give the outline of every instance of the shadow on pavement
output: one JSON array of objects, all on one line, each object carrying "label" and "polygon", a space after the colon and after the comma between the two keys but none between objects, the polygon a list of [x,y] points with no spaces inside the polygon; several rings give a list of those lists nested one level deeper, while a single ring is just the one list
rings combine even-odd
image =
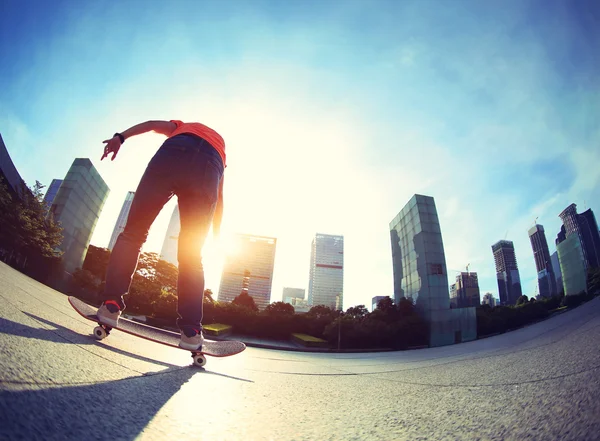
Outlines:
[{"label": "shadow on pavement", "polygon": [[83,345],[97,345],[102,348],[115,353],[142,361],[160,365],[167,367],[179,367],[179,366],[167,363],[150,358],[124,351],[109,345],[99,343],[91,333],[88,335],[83,335],[52,322],[29,313],[22,311],[28,317],[44,325],[54,328],[55,329],[37,328],[29,326],[9,320],[0,317],[0,333],[48,341],[56,343],[61,343]]},{"label": "shadow on pavement", "polygon": [[[165,373],[81,386],[54,387],[40,390],[12,391],[0,392],[0,439],[87,440],[112,440],[116,439],[133,440],[139,435],[170,398],[174,396],[189,379],[199,371],[192,368],[183,368]],[[186,407],[192,403],[183,403]]]}]

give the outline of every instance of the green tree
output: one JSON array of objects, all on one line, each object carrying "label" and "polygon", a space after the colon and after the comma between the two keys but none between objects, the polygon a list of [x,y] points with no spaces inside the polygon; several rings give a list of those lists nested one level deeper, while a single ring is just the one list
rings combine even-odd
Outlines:
[{"label": "green tree", "polygon": [[521,295],[517,300],[516,304],[517,306],[520,305],[527,303],[529,300],[527,296],[525,295]]},{"label": "green tree", "polygon": [[270,304],[266,307],[265,312],[267,315],[282,316],[290,316],[294,315],[295,311],[294,307],[290,304],[284,302],[278,301],[280,302],[275,302]]},{"label": "green tree", "polygon": [[254,299],[246,292],[248,291],[242,291],[241,295],[236,296],[232,302],[232,304],[239,306],[241,306],[253,311],[257,312],[258,308],[255,303]]},{"label": "green tree", "polygon": [[106,272],[111,253],[111,251],[106,248],[97,247],[93,245],[89,245],[82,267],[83,270],[87,270],[101,281],[105,281]]},{"label": "green tree", "polygon": [[359,305],[348,308],[345,314],[345,315],[353,318],[354,319],[361,319],[365,317],[369,314],[369,312],[365,306],[366,305]]},{"label": "green tree", "polygon": [[204,297],[203,299],[204,303],[215,304],[215,301],[213,295],[213,291],[210,289],[205,289],[204,292]]},{"label": "green tree", "polygon": [[334,311],[329,307],[324,305],[314,305],[316,306],[311,307],[307,314],[308,316],[316,319],[320,319],[324,317],[328,318],[332,318],[335,317]]},{"label": "green tree", "polygon": [[33,258],[40,258],[53,259],[59,257],[62,253],[58,248],[62,240],[62,228],[50,217],[46,219],[46,208],[43,203],[42,190],[44,186],[37,181],[33,188],[29,189],[23,182],[19,193],[20,199],[12,196],[6,183],[0,179],[0,243],[5,250],[9,250],[11,254],[17,253],[24,257],[23,267],[25,267],[27,260]]}]

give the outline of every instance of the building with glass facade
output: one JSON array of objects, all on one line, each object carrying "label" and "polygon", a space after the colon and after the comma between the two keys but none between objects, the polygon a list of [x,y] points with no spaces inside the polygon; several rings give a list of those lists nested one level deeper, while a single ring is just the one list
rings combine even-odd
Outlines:
[{"label": "building with glass facade", "polygon": [[63,180],[61,179],[53,179],[50,185],[47,190],[43,200],[44,205],[47,207],[47,212],[49,211],[59,189],[62,184]]},{"label": "building with glass facade", "polygon": [[544,229],[542,225],[537,224],[528,231],[538,275],[539,295],[543,297],[550,297],[557,294],[556,281]]},{"label": "building with glass facade", "polygon": [[178,206],[177,204],[173,211],[165,236],[159,258],[164,260],[178,267],[178,260],[177,256],[178,246],[178,241],[180,230],[180,220]]},{"label": "building with glass facade", "polygon": [[2,177],[11,195],[20,199],[22,197],[21,192],[25,187],[25,184],[19,173],[14,165],[2,138],[0,134],[0,177]]},{"label": "building with glass facade", "polygon": [[88,158],[76,158],[73,163],[63,181],[52,203],[49,215],[59,222],[63,230],[63,239],[60,248],[63,252],[64,270],[71,273],[82,266],[94,229],[110,190]]},{"label": "building with glass facade", "polygon": [[218,302],[231,302],[244,290],[252,297],[260,310],[264,310],[270,302],[276,247],[276,238],[242,234],[236,234],[233,238],[232,251],[225,257],[219,290]]},{"label": "building with glass facade", "polygon": [[566,295],[576,295],[587,290],[587,270],[583,250],[579,236],[576,234],[572,234],[557,244],[557,251],[561,269],[564,293]]},{"label": "building with glass facade", "polygon": [[124,229],[126,224],[129,213],[135,194],[133,191],[129,191],[126,196],[125,200],[121,209],[114,228],[111,238],[109,242],[108,249],[112,251],[116,243],[118,237]]},{"label": "building with glass facade", "polygon": [[292,298],[301,299],[305,299],[305,289],[299,288],[287,287],[283,287],[282,294],[282,301],[284,302],[291,303],[286,301],[286,299]]},{"label": "building with glass facade", "polygon": [[522,295],[522,291],[520,278],[513,241],[502,240],[492,245],[492,249],[495,262],[500,301],[501,305],[515,305],[518,298]]},{"label": "building with glass facade", "polygon": [[390,223],[394,288],[394,300],[397,305],[402,297],[413,301],[417,310],[429,324],[430,346],[438,346],[473,340],[477,338],[475,307],[450,309],[450,298],[448,288],[448,278],[440,225],[433,197],[415,194],[402,210]]},{"label": "building with glass facade", "polygon": [[343,236],[337,235],[330,235],[317,233],[313,239],[311,246],[311,256],[309,277],[308,302],[310,306],[324,305],[336,310],[343,310],[343,275],[344,253],[344,241]]},{"label": "building with glass facade", "polygon": [[600,267],[600,235],[598,231],[598,226],[594,215],[591,208],[578,215],[576,208],[576,204],[571,204],[561,212],[559,216],[563,222],[564,232],[561,228],[561,237],[557,238],[557,242],[567,238],[574,234],[578,235],[582,250],[586,268]]},{"label": "building with glass facade", "polygon": [[564,290],[562,278],[562,273],[560,268],[560,264],[557,250],[551,256],[552,267],[555,278],[556,284],[557,294],[564,294]]}]

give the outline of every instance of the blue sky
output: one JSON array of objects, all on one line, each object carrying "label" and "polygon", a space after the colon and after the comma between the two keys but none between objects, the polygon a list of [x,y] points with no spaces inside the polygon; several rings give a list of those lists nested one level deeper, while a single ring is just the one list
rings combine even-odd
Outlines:
[{"label": "blue sky", "polygon": [[[228,152],[224,230],[278,237],[272,300],[279,300],[282,286],[307,287],[310,241],[316,232],[345,235],[345,307],[369,302],[373,295],[392,295],[391,249],[388,224],[415,192],[436,198],[450,278],[468,264],[479,273],[481,291],[497,294],[491,244],[503,238],[514,241],[525,294],[534,293],[537,278],[527,232],[536,218],[546,229],[551,253],[560,222],[558,215],[571,202],[600,211],[600,5],[593,1],[312,1],[133,2],[7,1],[0,4],[0,132],[19,171],[28,183],[62,178],[75,157],[90,157],[112,190],[91,243],[106,246],[127,191],[134,190],[146,164],[163,139],[149,134],[128,141],[115,163],[100,162],[103,139],[138,122],[150,119],[200,120],[225,136]],[[151,231],[146,250],[159,251],[172,207],[168,205]],[[218,289],[218,263],[206,260],[209,288]]]}]

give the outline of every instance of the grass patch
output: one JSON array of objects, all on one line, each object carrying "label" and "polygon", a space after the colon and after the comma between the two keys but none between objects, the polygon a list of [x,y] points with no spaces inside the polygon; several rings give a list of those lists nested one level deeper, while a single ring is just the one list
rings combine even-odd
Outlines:
[{"label": "grass patch", "polygon": [[292,333],[292,340],[304,346],[313,347],[327,347],[329,343],[325,340],[305,334],[299,333]]}]

